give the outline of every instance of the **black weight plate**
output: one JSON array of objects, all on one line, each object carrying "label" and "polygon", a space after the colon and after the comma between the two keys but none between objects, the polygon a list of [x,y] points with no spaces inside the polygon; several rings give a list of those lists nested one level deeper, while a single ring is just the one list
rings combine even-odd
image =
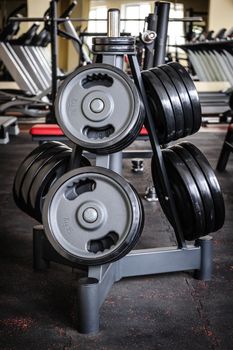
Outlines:
[{"label": "black weight plate", "polygon": [[206,221],[205,234],[210,233],[214,231],[215,223],[215,214],[214,205],[211,193],[209,187],[205,178],[201,170],[192,156],[187,149],[178,144],[171,147],[171,148],[184,162],[188,168],[195,182],[200,194],[204,208],[205,212],[205,223]]},{"label": "black weight plate", "polygon": [[165,144],[175,139],[175,122],[174,115],[170,101],[168,95],[160,81],[152,72],[148,71],[143,71],[142,76],[144,83],[146,91],[148,95],[150,105],[155,122],[155,127],[158,132],[158,137],[160,144]]},{"label": "black weight plate", "polygon": [[153,182],[155,187],[156,193],[162,208],[167,218],[171,224],[172,225],[173,225],[172,218],[170,210],[168,201],[167,201],[165,196],[163,192],[163,188],[161,180],[162,180],[159,175],[159,174],[156,173],[156,168],[155,163],[154,156],[152,156],[151,165],[151,169]]},{"label": "black weight plate", "polygon": [[180,145],[188,150],[195,160],[199,166],[203,173],[209,186],[212,196],[214,204],[215,212],[215,226],[214,231],[216,231],[222,227],[224,223],[225,217],[225,208],[224,201],[220,187],[217,179],[213,170],[208,161],[199,149],[195,146],[189,142],[185,141],[180,144]]},{"label": "black weight plate", "polygon": [[[183,233],[186,240],[193,240],[203,235],[205,231],[205,214],[200,195],[192,176],[189,170],[183,161],[177,156],[175,152],[170,149],[163,150],[163,157],[168,176],[168,178],[174,198]],[[160,187],[160,189],[157,193],[162,208],[170,223],[174,226],[170,211],[163,194]],[[152,173],[156,191],[157,191],[156,181],[154,167],[154,160],[152,160]]]},{"label": "black weight plate", "polygon": [[177,72],[168,65],[162,65],[158,67],[158,68],[163,70],[167,75],[173,84],[179,96],[181,104],[183,109],[184,119],[184,137],[192,134],[193,126],[193,112],[191,102],[188,93],[184,84]]},{"label": "black weight plate", "polygon": [[44,164],[40,170],[34,178],[30,190],[28,199],[29,210],[35,214],[34,218],[40,222],[41,222],[41,214],[43,201],[46,195],[53,183],[66,172],[68,167],[71,154],[71,150],[66,150],[66,151],[59,153],[54,157]]},{"label": "black weight plate", "polygon": [[47,142],[35,148],[23,161],[20,165],[17,171],[14,179],[13,190],[14,195],[18,200],[20,196],[21,186],[21,185],[25,175],[33,162],[43,153],[47,151],[49,149],[53,147],[61,146],[63,144],[59,142]]},{"label": "black weight plate", "polygon": [[48,162],[51,158],[56,157],[56,155],[66,150],[67,148],[68,147],[61,146],[50,149],[42,154],[34,161],[24,178],[21,189],[22,199],[28,208],[30,208],[31,207],[29,201],[28,203],[28,198],[31,186],[35,177],[40,170],[42,166]]},{"label": "black weight plate", "polygon": [[14,180],[13,189],[13,194],[14,200],[17,206],[23,211],[29,214],[30,216],[30,214],[27,209],[27,203],[24,202],[22,195],[22,185],[25,177],[27,173],[34,161],[44,153],[48,152],[47,151],[57,147],[63,145],[66,147],[65,145],[59,142],[50,142],[43,144],[38,147],[31,152],[24,160],[21,164],[18,169]]},{"label": "black weight plate", "polygon": [[125,52],[135,52],[135,45],[93,45],[92,48],[93,52],[98,52],[96,53],[105,52],[120,52],[118,53]]},{"label": "black weight plate", "polygon": [[189,95],[192,106],[194,119],[193,120],[193,129],[192,133],[193,133],[197,132],[200,128],[201,124],[201,107],[200,102],[196,88],[191,78],[188,73],[183,66],[176,62],[170,62],[172,63],[168,63],[179,75],[183,81]]},{"label": "black weight plate", "polygon": [[153,72],[160,81],[164,87],[170,99],[170,100],[174,114],[175,119],[176,131],[176,139],[182,138],[184,134],[184,118],[182,106],[180,100],[180,99],[174,86],[170,80],[164,72],[158,68],[154,68],[149,71]]},{"label": "black weight plate", "polygon": [[121,37],[94,37],[92,41],[93,44],[96,45],[133,45],[135,44],[135,37],[129,36],[123,36]]},{"label": "black weight plate", "polygon": [[[186,240],[192,240],[197,238],[203,235],[205,231],[205,214],[204,209],[200,195],[196,185],[191,174],[189,170],[183,161],[170,149],[163,150],[163,155],[171,187],[175,194],[175,203],[177,203],[177,210],[179,214],[182,225],[184,229],[184,236]],[[189,222],[192,215],[193,217],[194,226],[192,227]],[[181,194],[185,192],[189,196],[184,198]],[[183,190],[181,193],[179,192],[183,185]],[[188,206],[192,211],[187,210]]]},{"label": "black weight plate", "polygon": [[[42,210],[42,205],[46,195],[51,187],[68,169],[71,154],[71,150],[66,150],[58,154],[52,158],[43,166],[34,179],[30,189],[29,198],[29,202],[31,206],[31,209],[35,214],[34,218],[41,222],[42,220],[41,216]],[[90,166],[90,163],[88,159],[82,156],[81,162],[81,166]]]},{"label": "black weight plate", "polygon": [[[140,112],[140,113],[134,127],[131,131],[132,132],[128,133],[127,137],[123,139],[121,143],[118,144],[108,148],[108,152],[111,153],[115,153],[128,147],[136,138],[139,135],[144,123],[144,119],[145,119],[143,106],[141,103]],[[102,153],[105,154],[107,153]]]}]

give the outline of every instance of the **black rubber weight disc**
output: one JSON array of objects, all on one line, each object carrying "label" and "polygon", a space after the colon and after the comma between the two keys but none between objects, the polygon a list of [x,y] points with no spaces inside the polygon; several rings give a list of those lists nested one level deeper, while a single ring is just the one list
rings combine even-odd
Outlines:
[{"label": "black rubber weight disc", "polygon": [[31,166],[42,154],[47,152],[47,151],[62,145],[66,146],[65,145],[59,142],[50,142],[43,144],[38,147],[29,154],[21,164],[17,172],[14,180],[13,189],[13,194],[14,200],[17,206],[23,211],[30,215],[32,214],[28,211],[28,209],[27,203],[23,200],[22,191],[22,185],[24,181],[26,175]]},{"label": "black rubber weight disc", "polygon": [[130,45],[134,45],[135,41],[135,38],[130,36],[124,36],[120,37],[97,37],[93,38],[93,44],[96,45]]},{"label": "black rubber weight disc", "polygon": [[189,151],[178,144],[171,147],[171,148],[184,162],[189,169],[189,170],[192,175],[200,194],[205,212],[205,223],[206,221],[205,234],[210,233],[214,231],[215,223],[215,214],[214,205],[211,193],[209,187],[205,178],[201,170],[195,160],[189,152]]},{"label": "black rubber weight disc", "polygon": [[188,93],[184,84],[177,72],[168,65],[162,65],[158,67],[158,68],[162,70],[166,73],[168,77],[174,86],[179,96],[181,104],[183,109],[184,119],[184,132],[183,137],[187,136],[192,134],[193,126],[193,112],[191,102]]},{"label": "black rubber weight disc", "polygon": [[189,170],[183,161],[170,149],[163,150],[163,155],[166,169],[168,173],[169,180],[173,194],[184,235],[186,240],[193,240],[199,237],[204,235],[205,229],[205,213],[200,194]]},{"label": "black rubber weight disc", "polygon": [[[32,207],[32,209],[36,214],[35,219],[42,223],[42,219],[41,215],[42,211],[42,206],[46,196],[51,186],[67,171],[70,159],[71,154],[71,150],[67,150],[58,154],[45,164],[38,173],[33,182],[30,190],[29,197],[29,201]],[[90,164],[89,160],[82,156],[81,162],[81,166],[89,166]]]},{"label": "black rubber weight disc", "polygon": [[163,71],[158,68],[154,68],[154,69],[149,70],[154,73],[164,87],[169,97],[172,107],[175,119],[176,131],[176,139],[182,138],[184,135],[184,118],[182,106],[180,100],[180,99],[174,86],[168,77]]},{"label": "black rubber weight disc", "polygon": [[148,71],[143,71],[142,76],[147,94],[148,94],[151,111],[155,121],[155,127],[158,132],[158,137],[160,144],[165,144],[175,139],[175,128],[176,130],[174,115],[170,101],[169,97],[163,86],[160,81],[152,72]]},{"label": "black rubber weight disc", "polygon": [[41,145],[35,148],[23,161],[20,165],[17,171],[14,179],[13,190],[14,195],[18,198],[20,197],[20,194],[22,182],[27,172],[31,165],[40,155],[48,150],[48,149],[62,145],[62,143],[58,142],[49,142]]},{"label": "black rubber weight disc", "polygon": [[51,186],[55,183],[57,179],[61,177],[67,170],[71,154],[71,150],[67,150],[60,153],[53,157],[44,165],[42,167],[35,177],[30,188],[28,204],[30,204],[31,211],[35,213],[34,218],[40,222],[42,222],[41,214],[42,210],[42,205],[46,195],[48,192]]},{"label": "black rubber weight disc", "polygon": [[216,231],[222,227],[224,223],[225,217],[225,207],[223,198],[221,190],[217,179],[213,170],[210,165],[208,161],[202,153],[197,147],[190,143],[186,141],[180,143],[181,146],[188,150],[195,160],[199,166],[203,173],[209,186],[212,196],[214,204],[215,212],[215,224],[214,231]]},{"label": "black rubber weight disc", "polygon": [[179,63],[173,62],[169,63],[168,63],[179,75],[183,81],[189,95],[192,106],[194,119],[193,120],[193,130],[192,132],[193,134],[199,130],[201,125],[201,107],[197,91],[195,86],[191,78],[183,66],[182,67]]},{"label": "black rubber weight disc", "polygon": [[50,149],[46,152],[45,152],[39,157],[34,161],[27,173],[22,184],[22,198],[25,204],[30,208],[31,206],[29,202],[29,195],[31,186],[35,177],[40,170],[50,159],[54,157],[58,154],[66,150],[68,148],[64,146],[59,146],[61,147],[57,147]]},{"label": "black rubber weight disc", "polygon": [[172,218],[170,211],[169,204],[167,200],[166,202],[165,195],[163,192],[163,189],[161,179],[159,175],[157,174],[156,169],[154,158],[152,155],[151,166],[152,177],[156,192],[157,195],[161,206],[164,213],[171,224],[172,225],[173,225]]}]

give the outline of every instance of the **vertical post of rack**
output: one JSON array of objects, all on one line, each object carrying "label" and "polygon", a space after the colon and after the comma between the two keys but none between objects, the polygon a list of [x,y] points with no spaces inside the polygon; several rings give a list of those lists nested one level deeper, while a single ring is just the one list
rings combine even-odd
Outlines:
[{"label": "vertical post of rack", "polygon": [[[143,68],[145,70],[149,69],[153,67],[154,51],[154,41],[150,44],[145,46],[145,54]],[[147,26],[147,30],[157,32],[157,22],[158,18],[156,13],[156,9],[155,7],[154,13],[150,13],[147,18],[146,20],[148,24]]]},{"label": "vertical post of rack", "polygon": [[167,37],[167,34],[169,17],[170,3],[168,2],[156,2],[155,5],[155,11],[158,17],[157,28],[157,36],[155,40],[154,51],[154,61],[153,63],[154,67],[165,63]]},{"label": "vertical post of rack", "polygon": [[57,43],[57,4],[56,0],[51,0],[50,3],[50,17],[51,39],[51,70],[52,74],[51,85],[51,100],[52,104],[50,108],[50,114],[48,118],[47,117],[47,122],[54,122],[55,118],[55,115],[54,106],[57,90],[57,56],[58,52]]}]

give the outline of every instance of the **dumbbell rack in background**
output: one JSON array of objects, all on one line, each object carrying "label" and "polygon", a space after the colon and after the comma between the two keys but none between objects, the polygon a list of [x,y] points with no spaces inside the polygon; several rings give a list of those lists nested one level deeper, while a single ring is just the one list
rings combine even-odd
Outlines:
[{"label": "dumbbell rack in background", "polygon": [[[177,247],[156,248],[133,250],[123,258],[113,263],[96,266],[87,266],[87,277],[79,279],[78,284],[77,304],[78,316],[78,332],[85,333],[97,332],[99,329],[99,311],[109,291],[114,283],[125,277],[149,275],[161,273],[191,270],[195,270],[197,279],[208,280],[211,278],[212,266],[212,238],[208,236],[196,240],[194,245],[186,245],[171,191],[158,140],[156,135],[155,128],[144,87],[135,51],[133,50],[122,52],[119,44],[119,51],[109,52],[106,50],[95,52],[95,58],[105,63],[122,69],[124,55],[128,56],[129,61],[134,81],[141,96],[147,118],[150,140],[154,155],[156,170],[158,175],[161,180],[162,191],[169,200],[170,211],[172,215],[174,223],[174,228],[177,241]],[[34,249],[34,267],[39,270],[46,269],[50,261],[54,261],[73,266],[75,265],[59,255],[52,247],[44,234],[43,226],[36,226],[33,233]],[[122,167],[122,153],[120,152],[110,155],[96,155],[96,165],[111,169],[120,174]],[[119,11],[115,10],[108,11],[108,37],[119,37]],[[157,30],[158,37],[167,27],[168,18],[163,14],[169,12],[169,3],[157,3],[158,15],[164,18]],[[75,168],[75,164],[79,162],[80,156],[80,151],[76,146],[73,150],[73,163],[72,168]],[[98,48],[94,41],[94,51]]]}]

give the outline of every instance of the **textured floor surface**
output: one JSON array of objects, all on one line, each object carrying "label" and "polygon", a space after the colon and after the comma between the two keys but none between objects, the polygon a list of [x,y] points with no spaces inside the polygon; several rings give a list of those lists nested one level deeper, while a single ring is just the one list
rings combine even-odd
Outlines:
[{"label": "textured floor surface", "polygon": [[[224,227],[214,235],[214,272],[211,282],[204,282],[193,279],[192,273],[174,273],[124,279],[114,285],[101,309],[100,318],[100,333],[92,335],[82,335],[76,332],[75,323],[77,310],[75,309],[78,274],[76,270],[53,263],[47,272],[37,273],[32,270],[32,227],[36,222],[24,214],[15,206],[11,192],[14,175],[20,162],[35,146],[26,133],[14,138],[10,144],[0,147],[0,350],[54,349],[101,350],[139,349],[194,350],[229,350],[233,349],[233,175],[233,155],[225,173],[217,174],[224,194],[226,206],[226,221]],[[170,246],[175,243],[173,232],[161,210],[158,203],[148,203],[143,200],[146,214],[145,228],[138,246],[145,248],[150,247]],[[225,133],[208,128],[189,139],[205,153],[213,167],[215,166]],[[131,181],[142,196],[146,186],[152,183],[150,175],[150,162],[145,160],[145,170],[143,175],[134,175],[130,169],[130,161],[124,161],[124,176]],[[143,147],[148,146],[143,142]]]}]

